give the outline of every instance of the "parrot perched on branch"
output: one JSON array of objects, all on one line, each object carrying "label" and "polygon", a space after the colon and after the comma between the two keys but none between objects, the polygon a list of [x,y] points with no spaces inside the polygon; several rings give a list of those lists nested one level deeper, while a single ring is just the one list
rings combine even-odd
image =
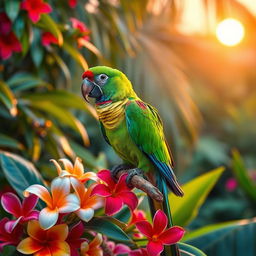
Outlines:
[{"label": "parrot perched on branch", "polygon": [[[125,170],[129,169],[127,180],[128,185],[134,175],[146,175],[149,180],[162,192],[164,197],[163,208],[170,217],[168,198],[167,185],[174,194],[178,196],[183,196],[183,192],[178,183],[172,168],[173,164],[172,156],[164,135],[162,122],[156,109],[150,105],[142,101],[136,94],[132,87],[131,83],[125,75],[119,70],[103,66],[98,66],[89,69],[83,73],[82,93],[85,99],[88,97],[95,98],[96,110],[98,114],[102,132],[105,139],[113,148],[123,161],[123,163],[112,170],[114,176],[121,170]],[[155,208],[152,203],[151,201],[151,207]]]}]

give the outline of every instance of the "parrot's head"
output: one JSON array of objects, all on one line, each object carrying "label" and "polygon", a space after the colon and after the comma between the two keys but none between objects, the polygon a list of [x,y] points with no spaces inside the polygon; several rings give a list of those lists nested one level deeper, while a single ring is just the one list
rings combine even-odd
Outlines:
[{"label": "parrot's head", "polygon": [[97,66],[89,69],[83,73],[82,77],[83,81],[81,89],[83,95],[86,100],[88,96],[96,99],[96,102],[102,102],[111,100],[112,101],[118,101],[127,98],[137,96],[133,90],[131,83],[125,75],[119,70],[104,66]]}]

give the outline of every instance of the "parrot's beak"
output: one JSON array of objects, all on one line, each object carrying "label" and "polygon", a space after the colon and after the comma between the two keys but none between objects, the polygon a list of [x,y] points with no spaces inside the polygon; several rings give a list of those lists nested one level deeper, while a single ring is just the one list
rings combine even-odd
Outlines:
[{"label": "parrot's beak", "polygon": [[81,88],[83,97],[84,97],[87,102],[89,102],[88,100],[88,96],[92,98],[96,98],[96,99],[100,98],[103,94],[102,90],[99,85],[92,81],[87,78],[86,77],[83,81]]}]

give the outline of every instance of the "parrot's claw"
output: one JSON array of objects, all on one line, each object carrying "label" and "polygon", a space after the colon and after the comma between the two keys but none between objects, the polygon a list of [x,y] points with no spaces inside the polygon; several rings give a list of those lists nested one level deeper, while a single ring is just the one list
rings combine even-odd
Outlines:
[{"label": "parrot's claw", "polygon": [[126,179],[126,183],[128,187],[133,187],[133,184],[132,186],[131,181],[132,179],[135,175],[140,176],[144,178],[143,171],[139,168],[135,168],[131,169],[127,171],[128,173],[128,175]]},{"label": "parrot's claw", "polygon": [[117,181],[118,180],[117,176],[118,178],[118,173],[121,171],[125,170],[129,170],[135,167],[129,164],[121,164],[119,165],[114,166],[111,170],[111,175],[113,179]]}]

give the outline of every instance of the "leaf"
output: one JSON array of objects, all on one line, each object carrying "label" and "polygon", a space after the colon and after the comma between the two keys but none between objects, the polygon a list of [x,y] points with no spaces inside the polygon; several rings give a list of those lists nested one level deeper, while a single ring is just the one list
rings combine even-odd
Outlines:
[{"label": "leaf", "polygon": [[97,48],[96,46],[95,46],[90,42],[82,38],[79,41],[80,45],[84,46],[86,48],[92,52],[99,58],[103,58],[102,54],[100,52]]},{"label": "leaf", "polygon": [[5,82],[0,80],[0,99],[9,110],[9,111],[12,116],[16,116],[17,114],[17,109],[16,104],[17,106],[17,101],[15,97],[9,87]]},{"label": "leaf", "polygon": [[10,137],[5,135],[6,134],[0,134],[0,147],[5,147],[17,149],[22,149],[24,148],[22,144],[16,140]]},{"label": "leaf", "polygon": [[249,220],[243,220],[235,222],[224,223],[206,226],[197,230],[190,232],[183,240],[192,245],[202,250],[209,256],[223,255],[227,256],[240,255],[252,256],[256,255],[256,249],[255,245],[256,237],[256,218]]},{"label": "leaf", "polygon": [[86,61],[80,52],[70,45],[65,42],[64,41],[63,48],[66,52],[67,52],[76,60],[78,64],[80,64],[83,69],[83,70],[87,70],[88,69],[88,65]]},{"label": "leaf", "polygon": [[233,150],[232,153],[233,157],[232,162],[232,170],[238,182],[245,192],[252,200],[256,200],[256,187],[253,182],[251,178],[249,177],[248,172],[246,169],[245,165],[241,156],[237,150]]},{"label": "leaf", "polygon": [[197,248],[188,244],[183,243],[179,242],[178,244],[180,253],[181,253],[181,256],[207,256],[206,254]]},{"label": "leaf", "polygon": [[5,9],[6,13],[11,20],[13,22],[16,18],[19,12],[20,6],[20,1],[18,0],[7,0],[9,1],[5,1]]},{"label": "leaf", "polygon": [[4,174],[6,178],[15,191],[22,197],[23,197],[23,192],[25,189],[31,185],[35,184],[39,184],[44,185],[44,181],[41,175],[31,162],[29,162],[23,158],[17,155],[8,152],[2,151],[0,151],[0,163]]},{"label": "leaf", "polygon": [[172,193],[169,194],[169,199],[172,211],[173,221],[175,225],[184,226],[188,225],[196,216],[201,205],[202,205],[212,188],[216,183],[225,169],[221,167],[200,176],[196,178],[182,186],[185,194],[183,198],[178,198]]},{"label": "leaf", "polygon": [[54,20],[48,15],[46,14],[42,14],[40,20],[36,25],[43,28],[47,31],[51,32],[58,40],[58,43],[61,47],[63,44],[63,38],[62,34]]},{"label": "leaf", "polygon": [[132,244],[133,242],[127,234],[118,226],[112,222],[108,221],[107,222],[105,217],[95,217],[85,225],[85,228],[97,232],[101,233],[105,235],[110,239],[113,240],[127,244]]},{"label": "leaf", "polygon": [[41,33],[39,29],[35,28],[33,30],[34,37],[33,35],[33,41],[30,49],[31,53],[31,57],[36,67],[39,68],[42,62],[44,55],[44,51],[43,47],[41,43]]}]

